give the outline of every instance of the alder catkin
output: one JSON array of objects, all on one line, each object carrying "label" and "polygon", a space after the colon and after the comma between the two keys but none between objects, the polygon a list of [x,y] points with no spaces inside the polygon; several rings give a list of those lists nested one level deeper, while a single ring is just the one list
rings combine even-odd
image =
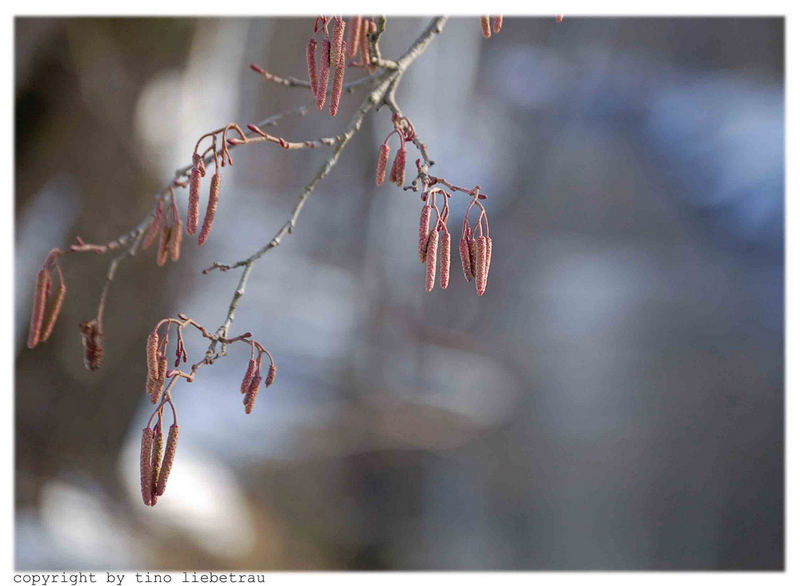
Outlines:
[{"label": "alder catkin", "polygon": [[490,21],[489,16],[480,16],[480,24],[482,32],[483,37],[487,39],[491,37],[492,33],[490,25]]},{"label": "alder catkin", "polygon": [[102,364],[104,353],[104,349],[102,343],[102,334],[99,329],[99,326],[96,319],[79,324],[80,331],[82,335],[82,341],[84,348],[84,366],[88,369],[94,371],[99,369]]},{"label": "alder catkin", "polygon": [[343,69],[344,65],[344,48],[345,22],[341,16],[336,16],[334,19],[334,24],[333,39],[331,49],[331,64],[338,68],[340,61]]},{"label": "alder catkin", "polygon": [[493,32],[496,34],[500,32],[502,28],[503,24],[503,16],[495,16],[493,20]]},{"label": "alder catkin", "polygon": [[159,474],[157,485],[154,494],[160,496],[164,494],[167,481],[171,471],[174,462],[177,444],[179,436],[179,427],[176,423],[170,426],[166,444],[165,453]]},{"label": "alder catkin", "polygon": [[246,393],[249,388],[250,384],[255,373],[256,367],[256,362],[253,358],[249,362],[248,367],[241,384],[240,391],[242,394]]},{"label": "alder catkin", "polygon": [[29,327],[29,334],[27,344],[28,348],[32,349],[37,345],[40,340],[43,319],[50,281],[49,269],[43,268],[38,273],[34,294]]},{"label": "alder catkin", "polygon": [[152,429],[149,426],[144,428],[142,432],[140,456],[140,471],[141,493],[144,504],[150,506],[152,501],[152,462],[151,458],[154,438]]},{"label": "alder catkin", "polygon": [[342,93],[345,70],[344,52],[340,50],[334,73],[333,83],[332,85],[329,112],[332,117],[337,115]]},{"label": "alder catkin", "polygon": [[182,223],[179,217],[177,217],[175,223],[172,228],[172,231],[168,245],[170,258],[173,262],[179,260],[182,240],[183,236]]},{"label": "alder catkin", "polygon": [[492,239],[487,236],[486,239],[487,246],[486,257],[486,267],[485,271],[486,273],[485,278],[488,283],[488,279],[490,268],[492,253]]},{"label": "alder catkin", "polygon": [[487,249],[486,236],[481,236],[477,238],[476,251],[476,260],[477,264],[476,277],[476,288],[478,295],[482,296],[485,292],[486,284],[486,269]]},{"label": "alder catkin", "polygon": [[44,342],[48,340],[52,332],[57,319],[62,307],[66,292],[66,287],[64,283],[60,283],[47,308],[42,324],[39,342]]},{"label": "alder catkin", "polygon": [[318,77],[316,65],[316,57],[317,43],[313,36],[308,42],[306,52],[308,73],[312,92],[316,99],[318,88]]},{"label": "alder catkin", "polygon": [[451,237],[449,232],[444,231],[442,237],[441,243],[440,266],[440,288],[445,289],[449,286],[450,268],[450,259]]},{"label": "alder catkin", "polygon": [[467,282],[471,281],[473,277],[472,272],[469,245],[468,241],[464,238],[461,238],[459,242],[459,251],[463,273]]},{"label": "alder catkin", "polygon": [[149,226],[147,231],[142,241],[142,249],[145,250],[151,246],[154,241],[157,234],[158,234],[162,219],[163,213],[163,200],[160,199],[157,204],[153,219]]},{"label": "alder catkin", "polygon": [[397,152],[393,165],[392,175],[393,173],[393,182],[397,184],[398,187],[402,187],[404,180],[404,175],[406,160],[406,149],[404,143]]},{"label": "alder catkin", "polygon": [[468,242],[469,250],[470,264],[471,274],[473,278],[476,278],[477,272],[477,244],[475,239],[471,238]]},{"label": "alder catkin", "polygon": [[245,406],[245,410],[246,414],[252,413],[251,412],[260,387],[261,380],[261,376],[258,374],[256,374],[251,381],[250,385],[244,398],[243,402]]},{"label": "alder catkin", "polygon": [[420,261],[424,263],[426,260],[426,253],[430,228],[429,229],[429,224],[431,212],[431,206],[426,203],[423,207],[421,213],[419,226],[418,255]]},{"label": "alder catkin", "polygon": [[213,224],[218,203],[220,188],[220,175],[216,171],[211,180],[210,192],[203,224],[198,239],[198,243],[201,247],[205,243],[207,239]]},{"label": "alder catkin", "polygon": [[148,385],[149,391],[148,391],[151,397],[151,403],[156,404],[160,401],[163,391],[163,386],[165,381],[167,368],[167,359],[165,355],[161,355],[158,359],[157,376],[153,381],[152,386]]},{"label": "alder catkin", "polygon": [[388,144],[385,143],[380,146],[376,174],[376,184],[380,186],[384,183],[386,169],[390,152],[390,148]]},{"label": "alder catkin", "polygon": [[170,226],[165,225],[161,232],[156,259],[156,263],[158,266],[162,266],[167,262],[169,251],[169,245],[172,230]]},{"label": "alder catkin", "polygon": [[277,369],[276,365],[273,363],[269,367],[267,376],[265,380],[265,388],[269,387],[274,381],[276,377]]},{"label": "alder catkin", "polygon": [[158,350],[159,336],[156,330],[153,330],[148,336],[146,344],[146,354],[147,374],[148,380],[157,380],[159,373],[159,362],[157,352]]},{"label": "alder catkin", "polygon": [[437,230],[432,230],[428,238],[425,263],[426,265],[426,291],[429,292],[433,289],[435,282],[436,266],[438,242],[439,235]]},{"label": "alder catkin", "polygon": [[359,35],[359,42],[361,53],[361,61],[363,65],[367,65],[370,63],[369,52],[369,45],[368,34],[370,27],[370,20],[364,16],[361,21],[361,29]]},{"label": "alder catkin", "polygon": [[352,59],[357,55],[360,44],[360,40],[359,36],[361,31],[361,16],[353,16],[348,21],[348,37],[346,49],[347,57]]},{"label": "alder catkin", "polygon": [[327,93],[330,68],[330,60],[331,44],[330,40],[326,39],[322,41],[321,58],[321,66],[317,88],[316,99],[317,106],[320,111],[323,108],[327,97]]},{"label": "alder catkin", "polygon": [[160,427],[154,431],[153,438],[153,445],[151,463],[151,506],[155,506],[158,496],[156,492],[158,479],[159,478],[164,450],[164,435]]},{"label": "alder catkin", "polygon": [[186,228],[188,234],[192,235],[197,231],[199,218],[199,205],[201,177],[204,173],[201,172],[202,158],[199,154],[195,153],[193,156],[193,164],[190,178],[188,206]]}]

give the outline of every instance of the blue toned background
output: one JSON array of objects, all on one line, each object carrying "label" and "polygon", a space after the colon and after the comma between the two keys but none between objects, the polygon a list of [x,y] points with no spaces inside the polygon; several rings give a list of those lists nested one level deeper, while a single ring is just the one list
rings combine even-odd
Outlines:
[{"label": "blue toned background", "polygon": [[[784,186],[784,31],[782,19],[507,19],[502,33],[484,41],[476,18],[454,18],[404,78],[397,99],[437,160],[433,172],[462,185],[482,185],[492,228],[494,256],[487,294],[479,299],[454,267],[451,289],[425,294],[423,268],[415,258],[419,198],[388,185],[373,185],[377,146],[391,128],[388,112],[373,114],[309,201],[293,235],[256,265],[232,332],[252,331],[273,351],[279,366],[278,380],[245,417],[238,389],[248,355],[240,349],[174,392],[183,431],[169,488],[155,508],[143,507],[138,492],[138,436],[151,409],[144,393],[144,338],[157,319],[180,311],[213,328],[223,320],[238,275],[199,272],[212,262],[241,259],[266,242],[285,220],[301,188],[326,157],[323,151],[291,153],[257,145],[234,153],[236,165],[225,170],[215,230],[202,250],[186,238],[181,262],[158,269],[149,250],[122,265],[111,291],[106,322],[106,361],[97,374],[83,370],[77,323],[93,315],[109,259],[87,255],[64,260],[69,295],[51,341],[30,352],[24,345],[35,273],[50,247],[67,245],[77,233],[93,243],[111,240],[141,221],[157,191],[189,160],[196,137],[229,121],[251,122],[309,100],[308,91],[268,85],[247,67],[253,61],[278,74],[304,76],[304,49],[314,19],[16,19],[16,569],[782,569],[784,557],[783,242]],[[336,119],[314,112],[279,126],[280,135],[300,140],[339,132],[361,99],[346,95]],[[390,18],[383,44],[385,56],[398,56],[423,29],[426,19]],[[465,202],[453,201],[454,235]],[[194,339],[188,348],[196,357],[206,346]]]}]

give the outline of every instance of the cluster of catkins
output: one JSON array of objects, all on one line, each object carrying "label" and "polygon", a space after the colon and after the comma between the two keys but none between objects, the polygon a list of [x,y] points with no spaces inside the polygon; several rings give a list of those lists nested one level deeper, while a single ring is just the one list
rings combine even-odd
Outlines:
[{"label": "cluster of catkins", "polygon": [[[29,334],[27,342],[28,348],[32,349],[41,342],[46,342],[52,333],[54,326],[63,304],[67,290],[62,271],[59,265],[58,260],[62,252],[59,248],[54,248],[48,254],[37,276],[29,327]],[[54,270],[58,278],[58,286],[54,291],[52,285],[53,279],[51,274]]]},{"label": "cluster of catkins", "polygon": [[[315,97],[318,109],[322,110],[327,99],[330,71],[333,67],[333,81],[330,96],[329,112],[332,117],[337,115],[342,92],[346,65],[346,57],[351,49],[345,41],[345,21],[339,16],[333,18],[333,34],[329,36],[328,25],[331,20],[323,16],[315,19],[314,26],[314,35],[309,39],[306,51],[309,80],[312,92]],[[319,69],[317,65],[318,44],[315,37],[321,30],[323,39],[320,48]]]},{"label": "cluster of catkins", "polygon": [[277,369],[271,356],[267,353],[259,349],[258,356],[254,355],[257,346],[253,345],[251,356],[247,369],[241,384],[240,390],[243,395],[243,403],[247,414],[251,413],[262,381],[261,370],[262,357],[266,353],[270,361],[270,365],[265,380],[265,388],[268,388],[275,380]]},{"label": "cluster of catkins", "polygon": [[390,182],[402,187],[404,180],[407,152],[405,143],[413,141],[415,134],[413,126],[407,118],[399,116],[396,113],[393,117],[394,129],[389,133],[379,149],[378,161],[376,171],[376,184],[380,186],[384,183],[385,179],[386,170],[390,153],[389,140],[394,135],[398,136],[401,145],[398,149],[390,171],[389,178]]},{"label": "cluster of catkins", "polygon": [[145,250],[152,245],[157,235],[160,236],[156,254],[156,262],[158,266],[163,266],[169,257],[173,262],[180,258],[181,245],[183,236],[182,223],[175,200],[174,192],[170,191],[169,196],[161,196],[158,200],[153,218],[142,240],[141,246]]},{"label": "cluster of catkins", "polygon": [[[202,156],[195,151],[192,160],[192,168],[189,181],[189,195],[186,226],[186,230],[189,235],[193,235],[197,232],[199,223],[199,214],[200,190],[202,179],[207,174]],[[206,210],[202,226],[198,235],[198,245],[202,246],[208,238],[215,216],[218,204],[220,191],[220,176],[219,169],[215,167],[215,171],[212,176]],[[231,164],[232,162],[227,150],[223,146],[223,166],[226,156]],[[215,161],[218,153],[214,152]]]},{"label": "cluster of catkins", "polygon": [[[163,407],[155,412],[142,432],[140,456],[140,470],[141,492],[144,505],[155,506],[159,496],[164,494],[167,482],[175,457],[179,433],[179,428],[174,407],[171,402],[173,421],[169,428],[165,446],[164,434],[162,429]],[[150,426],[154,416],[157,420]]]},{"label": "cluster of catkins", "polygon": [[[167,348],[169,341],[169,332],[172,322],[166,322],[164,332],[159,333],[164,322],[160,322],[149,334],[146,343],[146,359],[147,373],[145,390],[153,404],[157,404],[161,399],[164,385],[167,375]],[[186,363],[187,357],[179,327],[178,329],[178,340],[176,346],[176,355],[175,368],[180,364],[181,359]]]},{"label": "cluster of catkins", "polygon": [[494,22],[490,23],[490,16],[480,16],[480,24],[483,37],[487,39],[491,37],[493,32],[496,34],[502,30],[503,22],[503,16],[496,16],[492,17],[493,21]]},{"label": "cluster of catkins", "polygon": [[[437,186],[426,191],[422,198],[424,202],[420,216],[418,250],[419,259],[426,265],[426,291],[430,292],[434,287],[438,257],[440,287],[444,289],[448,287],[449,281],[451,250],[451,238],[447,225],[449,214],[449,199],[452,195]],[[477,293],[482,296],[486,290],[491,259],[492,243],[489,233],[488,219],[484,207],[478,200],[478,189],[476,188],[473,199],[467,208],[464,219],[461,238],[459,242],[459,250],[464,276],[468,283],[474,279]],[[471,227],[469,221],[470,212],[475,205],[480,211],[476,225]],[[436,194],[441,194],[443,198],[442,206],[437,205]],[[432,228],[430,223],[435,211],[435,217]]]}]

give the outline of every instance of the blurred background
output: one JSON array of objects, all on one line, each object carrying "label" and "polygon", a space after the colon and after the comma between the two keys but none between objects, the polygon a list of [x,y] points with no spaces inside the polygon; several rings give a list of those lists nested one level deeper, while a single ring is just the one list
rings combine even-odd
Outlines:
[{"label": "blurred background", "polygon": [[[262,144],[234,151],[235,165],[224,172],[220,207],[210,240],[201,250],[187,237],[180,262],[157,268],[152,248],[121,264],[105,313],[106,359],[97,374],[84,370],[77,323],[94,315],[109,256],[73,255],[63,261],[69,292],[52,339],[31,351],[24,348],[35,274],[50,247],[67,245],[77,236],[104,243],[136,226],[176,169],[189,163],[196,137],[229,121],[251,122],[309,101],[310,91],[269,85],[247,67],[253,61],[277,74],[305,76],[304,49],[314,19],[144,19],[20,18],[16,20],[16,430],[16,570],[73,569],[782,569],[784,560],[783,317],[784,27],[780,18],[565,18],[507,18],[502,32],[484,41],[477,18],[454,18],[403,79],[397,98],[437,161],[433,171],[461,185],[482,185],[492,228],[494,256],[487,293],[479,299],[454,263],[450,288],[425,294],[423,268],[415,257],[420,199],[393,186],[373,184],[377,146],[392,128],[388,111],[374,113],[308,202],[293,235],[256,265],[231,332],[252,331],[277,357],[278,379],[245,417],[238,389],[249,355],[243,346],[174,391],[183,431],[168,490],[153,509],[140,503],[137,443],[152,406],[145,395],[144,339],[156,320],[182,311],[212,329],[222,323],[239,272],[199,274],[210,262],[242,259],[267,241],[286,219],[301,188],[326,158],[326,151],[288,152]],[[338,118],[315,112],[287,120],[275,131],[292,140],[339,133],[361,100],[361,93],[344,97]],[[400,55],[425,27],[427,18],[391,18],[382,44],[387,58]],[[451,230],[457,239],[466,197],[453,202]],[[189,354],[198,358],[206,345],[191,336]]]}]

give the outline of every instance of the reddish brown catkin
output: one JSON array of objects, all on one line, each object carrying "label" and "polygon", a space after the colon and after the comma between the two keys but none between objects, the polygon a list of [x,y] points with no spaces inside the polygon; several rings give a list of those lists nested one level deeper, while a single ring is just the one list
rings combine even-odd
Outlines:
[{"label": "reddish brown catkin", "polygon": [[251,382],[255,372],[256,366],[256,362],[253,358],[249,362],[248,367],[241,384],[240,391],[242,394],[246,393],[249,388]]},{"label": "reddish brown catkin", "polygon": [[321,58],[321,70],[320,70],[316,96],[317,109],[322,110],[326,101],[330,68],[330,60],[331,44],[330,40],[326,39],[322,41]]},{"label": "reddish brown catkin", "polygon": [[340,49],[338,59],[336,63],[331,93],[329,112],[331,116],[336,116],[338,112],[340,102],[342,93],[345,71],[345,62],[344,51]]},{"label": "reddish brown catkin", "polygon": [[155,492],[157,496],[164,495],[166,484],[174,462],[179,434],[179,428],[176,423],[170,426],[166,444],[165,452]]},{"label": "reddish brown catkin", "polygon": [[198,237],[198,243],[201,247],[205,243],[207,239],[213,224],[218,203],[220,188],[220,174],[215,172],[215,173],[212,177],[209,198],[202,228]]},{"label": "reddish brown catkin", "polygon": [[359,41],[361,53],[361,63],[366,66],[370,63],[369,52],[369,44],[368,33],[370,29],[370,22],[368,18],[362,16],[361,29],[359,37]]},{"label": "reddish brown catkin", "polygon": [[145,250],[151,246],[154,241],[157,234],[158,234],[162,219],[163,213],[163,200],[159,200],[155,211],[153,220],[150,224],[142,242],[142,249]]},{"label": "reddish brown catkin", "polygon": [[34,294],[29,327],[29,334],[27,344],[29,349],[34,348],[40,340],[47,296],[50,283],[49,269],[43,268],[38,272]]},{"label": "reddish brown catkin", "polygon": [[428,238],[426,254],[426,291],[428,292],[432,291],[435,283],[436,263],[437,257],[438,239],[439,235],[437,230],[432,230]]},{"label": "reddish brown catkin", "polygon": [[276,377],[277,369],[276,365],[273,363],[269,367],[267,376],[265,380],[265,388],[269,387],[274,381]]},{"label": "reddish brown catkin", "polygon": [[483,37],[487,39],[491,37],[492,33],[490,25],[490,21],[489,16],[480,16],[480,24],[482,32]]},{"label": "reddish brown catkin", "polygon": [[376,174],[376,184],[380,186],[384,183],[386,169],[390,152],[390,148],[388,144],[385,143],[380,146]]},{"label": "reddish brown catkin", "polygon": [[356,57],[360,44],[359,36],[361,31],[361,16],[353,16],[348,21],[348,38],[346,48],[347,57],[351,59]]},{"label": "reddish brown catkin", "polygon": [[164,435],[161,429],[156,429],[153,435],[154,446],[152,450],[151,469],[151,506],[155,506],[158,496],[156,493],[158,478],[160,474],[161,465],[164,451]]},{"label": "reddish brown catkin", "polygon": [[503,16],[495,16],[493,20],[493,32],[496,34],[500,32],[501,32],[503,24]]},{"label": "reddish brown catkin", "polygon": [[334,24],[333,39],[331,49],[331,64],[337,68],[340,62],[344,62],[343,58],[344,50],[345,22],[341,16],[334,17]]},{"label": "reddish brown catkin", "polygon": [[158,349],[159,337],[158,333],[154,330],[148,336],[146,344],[146,353],[147,373],[148,381],[151,380],[158,380],[159,370]]},{"label": "reddish brown catkin", "polygon": [[163,226],[159,242],[156,260],[156,264],[159,266],[163,266],[166,262],[168,258],[169,248],[169,243],[171,236],[172,228],[169,226]]},{"label": "reddish brown catkin", "polygon": [[398,187],[402,187],[404,180],[404,175],[406,160],[406,151],[405,144],[403,144],[397,153],[393,165],[394,181]]},{"label": "reddish brown catkin", "polygon": [[159,357],[157,377],[154,381],[150,394],[152,403],[156,404],[160,401],[166,376],[167,366],[167,357],[163,355]]},{"label": "reddish brown catkin", "polygon": [[82,322],[79,326],[82,336],[82,341],[84,348],[84,366],[88,369],[94,371],[99,369],[102,364],[104,353],[104,349],[102,343],[102,336],[96,319],[85,322]]},{"label": "reddish brown catkin", "polygon": [[426,260],[426,253],[428,242],[429,227],[431,211],[431,206],[426,203],[423,207],[421,212],[419,228],[418,253],[419,260],[424,263]]},{"label": "reddish brown catkin", "polygon": [[492,253],[492,239],[487,236],[486,239],[487,246],[486,259],[486,281],[488,282]]},{"label": "reddish brown catkin", "polygon": [[179,260],[182,240],[183,236],[182,223],[178,216],[173,227],[169,243],[169,251],[170,257],[173,262]]},{"label": "reddish brown catkin", "polygon": [[44,342],[48,340],[54,328],[56,321],[61,310],[66,293],[66,288],[65,283],[61,282],[47,308],[43,321],[39,342]]},{"label": "reddish brown catkin", "polygon": [[471,238],[468,243],[469,247],[469,252],[471,273],[472,277],[476,279],[477,271],[477,244],[475,239]]},{"label": "reddish brown catkin", "polygon": [[316,63],[316,57],[317,43],[313,36],[308,42],[306,51],[307,65],[310,83],[312,92],[316,99],[318,91],[318,77]]},{"label": "reddish brown catkin", "polygon": [[445,289],[449,286],[450,270],[451,237],[449,232],[444,231],[442,236],[440,260],[440,288]]},{"label": "reddish brown catkin", "polygon": [[476,285],[477,294],[481,296],[485,293],[486,285],[486,269],[487,249],[486,236],[480,236],[477,240],[477,249],[476,254],[477,262]]},{"label": "reddish brown catkin", "polygon": [[467,282],[471,281],[473,277],[472,272],[468,240],[462,237],[459,242],[459,252],[461,260],[463,274]]},{"label": "reddish brown catkin", "polygon": [[186,228],[188,234],[192,235],[197,231],[199,218],[199,206],[201,178],[203,174],[201,170],[202,158],[199,154],[195,153],[193,156],[193,164],[190,178],[188,206]]},{"label": "reddish brown catkin", "polygon": [[248,389],[243,401],[245,406],[245,410],[246,414],[251,413],[258,393],[261,381],[261,376],[257,373],[253,378]]},{"label": "reddish brown catkin", "polygon": [[369,55],[369,39],[366,35],[368,34],[366,33],[373,34],[377,32],[377,27],[376,23],[372,20],[368,21],[368,26],[365,33],[365,37],[367,40],[367,62],[370,64],[368,70],[370,74],[374,73],[376,70],[376,66],[372,64],[372,59]]},{"label": "reddish brown catkin", "polygon": [[152,488],[151,484],[152,476],[152,462],[151,458],[154,438],[152,429],[149,426],[143,429],[142,433],[140,455],[140,471],[141,493],[144,504],[150,506],[152,501]]}]

